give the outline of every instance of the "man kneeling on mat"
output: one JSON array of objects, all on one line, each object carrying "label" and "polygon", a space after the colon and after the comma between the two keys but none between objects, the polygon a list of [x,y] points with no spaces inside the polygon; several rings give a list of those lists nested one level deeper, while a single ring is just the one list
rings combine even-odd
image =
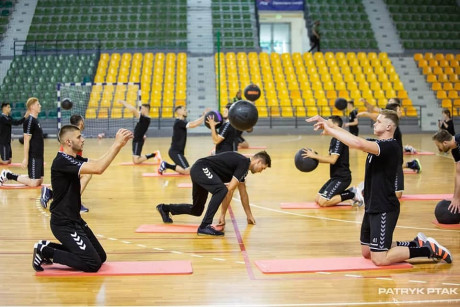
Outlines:
[{"label": "man kneeling on mat", "polygon": [[[215,229],[212,225],[213,218],[222,202],[226,209],[232,198],[233,193],[240,182],[244,182],[249,170],[252,174],[261,172],[271,165],[271,157],[264,151],[255,154],[252,158],[248,158],[236,152],[226,152],[211,156],[199,159],[195,163],[191,168],[190,174],[192,181],[192,190],[193,204],[160,204],[156,207],[161,216],[164,223],[173,223],[170,214],[174,215],[187,214],[197,216],[201,216],[209,193],[212,194],[206,213],[197,231],[198,235],[224,236],[224,232]],[[248,208],[244,208],[246,212],[251,210]],[[224,183],[229,182],[228,188]]]},{"label": "man kneeling on mat", "polygon": [[452,257],[449,251],[432,238],[426,238],[424,234],[419,232],[413,241],[393,242],[393,233],[400,213],[400,203],[394,192],[394,184],[399,164],[402,159],[402,150],[397,141],[393,138],[394,132],[399,123],[397,112],[390,110],[381,110],[373,126],[377,140],[368,140],[358,137],[318,116],[307,119],[308,122],[317,122],[313,125],[315,130],[322,129],[323,133],[336,138],[348,146],[368,153],[365,170],[364,193],[365,212],[362,223],[360,235],[362,255],[378,266],[384,266],[399,262],[416,257],[427,257],[437,260],[443,260],[448,263],[452,263]]},{"label": "man kneeling on mat", "polygon": [[97,272],[106,259],[106,254],[98,240],[80,214],[81,203],[80,182],[80,176],[84,174],[102,174],[120,151],[133,136],[129,130],[121,129],[116,134],[114,143],[107,152],[98,159],[90,160],[83,158],[76,153],[83,151],[84,139],[79,128],[72,125],[65,125],[60,130],[59,139],[64,151],[58,152],[51,166],[51,181],[53,192],[53,201],[50,207],[51,214],[50,227],[54,235],[62,244],[41,240],[35,244],[32,264],[35,271],[43,271],[42,263],[51,263],[51,258],[54,263],[63,264],[84,272]]},{"label": "man kneeling on mat", "polygon": [[[303,157],[307,157],[318,160],[321,163],[326,163],[330,164],[330,178],[322,187],[319,191],[314,201],[320,206],[325,207],[336,205],[342,201],[353,199],[354,203],[359,206],[362,206],[363,202],[361,191],[354,187],[347,189],[347,187],[351,184],[352,178],[349,166],[349,147],[336,138],[332,138],[330,142],[329,151],[329,155],[324,157],[317,154],[312,149],[304,149]],[[343,124],[342,118],[338,116],[330,116],[328,120],[334,125],[341,128]]]}]

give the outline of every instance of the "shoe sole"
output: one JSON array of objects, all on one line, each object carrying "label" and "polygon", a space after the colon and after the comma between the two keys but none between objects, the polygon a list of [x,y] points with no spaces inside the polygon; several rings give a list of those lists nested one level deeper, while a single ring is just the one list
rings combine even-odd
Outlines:
[{"label": "shoe sole", "polygon": [[224,232],[223,234],[214,234],[198,233],[197,231],[197,235],[202,236],[211,236],[215,237],[220,236],[224,236]]},{"label": "shoe sole", "polygon": [[[427,242],[431,243],[437,246],[438,248],[438,250],[443,250],[447,255],[447,257],[443,259],[440,259],[436,258],[436,260],[442,260],[446,262],[447,263],[452,263],[453,258],[452,255],[449,250],[440,244],[433,238],[427,238]],[[448,258],[450,258],[450,261],[445,260]],[[433,249],[432,245],[431,248],[432,249]]]}]

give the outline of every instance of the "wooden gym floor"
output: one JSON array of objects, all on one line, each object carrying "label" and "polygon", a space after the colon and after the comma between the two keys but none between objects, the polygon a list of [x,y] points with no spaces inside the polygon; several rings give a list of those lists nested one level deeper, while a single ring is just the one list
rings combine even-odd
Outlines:
[{"label": "wooden gym floor", "polygon": [[[419,231],[435,238],[453,253],[453,264],[434,263],[426,259],[412,260],[415,265],[411,270],[392,270],[291,274],[262,274],[254,264],[254,260],[360,256],[359,234],[363,208],[347,210],[280,210],[280,202],[312,201],[317,191],[328,178],[329,166],[322,164],[312,173],[301,173],[294,168],[293,156],[300,147],[308,146],[326,156],[330,138],[325,135],[292,135],[284,136],[246,136],[252,146],[266,146],[273,161],[272,168],[260,174],[248,174],[247,183],[252,209],[258,225],[248,225],[236,192],[227,219],[226,234],[224,238],[199,237],[195,234],[135,233],[135,229],[142,224],[160,224],[161,220],[154,207],[159,203],[191,201],[191,189],[177,188],[177,184],[191,182],[188,177],[176,178],[172,177],[154,178],[142,177],[142,172],[154,172],[154,166],[120,166],[121,162],[131,161],[131,143],[127,145],[103,175],[94,176],[83,196],[83,202],[91,211],[82,214],[107,251],[109,261],[136,261],[191,260],[194,274],[181,275],[82,277],[53,278],[37,277],[31,266],[33,245],[39,239],[55,240],[49,228],[49,211],[42,209],[38,201],[39,189],[0,189],[0,305],[169,305],[310,306],[314,305],[333,306],[403,304],[439,305],[460,304],[460,231],[439,229],[432,224],[435,201],[406,201],[401,203],[401,212],[394,238],[398,240],[412,240]],[[455,169],[451,155],[438,155],[419,157],[424,169],[420,175],[405,175],[405,194],[453,193]],[[210,136],[189,136],[186,153],[190,163],[210,152],[212,145]],[[363,180],[365,153],[350,150],[350,161],[354,185]],[[84,156],[97,158],[113,143],[111,139],[88,139],[85,145]],[[436,152],[430,134],[422,135],[404,135],[404,142],[420,150]],[[171,138],[147,138],[143,153],[159,149],[166,160]],[[45,183],[50,183],[50,167],[58,146],[56,140],[46,139],[45,144]],[[16,140],[13,144],[13,162],[21,162],[24,148]],[[174,216],[175,223],[197,224],[202,219],[190,216]],[[241,152],[254,153],[259,150],[248,149]],[[19,173],[25,173],[19,168],[10,168]]]}]

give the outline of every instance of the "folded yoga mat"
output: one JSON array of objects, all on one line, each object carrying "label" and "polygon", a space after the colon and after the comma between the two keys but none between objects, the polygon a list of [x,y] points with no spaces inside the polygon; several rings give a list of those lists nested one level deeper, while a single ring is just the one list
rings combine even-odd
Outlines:
[{"label": "folded yoga mat", "polygon": [[48,184],[43,184],[39,186],[35,187],[28,186],[20,183],[6,183],[2,185],[1,184],[0,189],[41,189],[42,186],[49,187],[52,185]]},{"label": "folded yoga mat", "polygon": [[434,155],[434,153],[432,152],[422,152],[424,151],[420,152],[412,153],[408,152],[404,152],[404,155]]},{"label": "folded yoga mat", "polygon": [[453,194],[407,194],[403,194],[403,195],[400,200],[436,200],[451,199],[453,196]]},{"label": "folded yoga mat", "polygon": [[166,172],[161,175],[156,172],[152,173],[142,173],[142,176],[145,177],[185,177],[190,175],[185,175],[177,173],[168,173]]},{"label": "folded yoga mat", "polygon": [[337,257],[335,258],[316,258],[294,259],[256,260],[255,262],[256,266],[264,273],[268,274],[291,273],[317,272],[338,271],[347,271],[370,270],[411,269],[412,265],[408,263],[398,263],[386,266],[376,266],[371,260],[360,257]]},{"label": "folded yoga mat", "polygon": [[434,224],[438,227],[444,229],[449,229],[460,230],[460,224],[445,224],[439,223],[436,219],[431,222]]},{"label": "folded yoga mat", "polygon": [[123,162],[119,164],[122,166],[147,166],[158,165],[160,164],[159,160],[158,162],[145,162],[138,164],[136,164],[132,162]]},{"label": "folded yoga mat", "polygon": [[[139,226],[136,230],[137,233],[197,233],[197,230],[199,225],[181,224],[146,224]],[[213,225],[213,227],[220,231],[224,228],[220,226]]]},{"label": "folded yoga mat", "polygon": [[283,209],[349,209],[353,207],[349,204],[345,203],[339,203],[338,205],[327,207],[322,207],[317,204],[314,202],[290,202],[286,203],[281,203],[280,206]]},{"label": "folded yoga mat", "polygon": [[44,271],[40,272],[36,272],[36,276],[56,277],[69,276],[106,276],[129,275],[161,275],[184,274],[191,274],[193,273],[191,261],[140,261],[138,262],[107,262],[102,265],[99,271],[94,273],[78,271],[72,268],[59,264],[47,265],[43,265]]}]

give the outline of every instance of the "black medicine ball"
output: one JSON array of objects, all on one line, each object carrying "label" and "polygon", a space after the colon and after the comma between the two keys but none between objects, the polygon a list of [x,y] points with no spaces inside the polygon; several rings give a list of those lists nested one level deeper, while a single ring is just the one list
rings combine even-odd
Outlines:
[{"label": "black medicine ball", "polygon": [[318,160],[306,157],[302,157],[303,152],[303,148],[296,153],[295,158],[295,165],[298,170],[304,172],[310,172],[316,169],[319,163],[319,161]]},{"label": "black medicine ball", "polygon": [[435,216],[438,222],[442,224],[459,224],[460,222],[460,213],[455,213],[455,214],[448,210],[448,208],[451,203],[451,201],[447,200],[442,200],[436,205],[435,212]]},{"label": "black medicine ball", "polygon": [[259,99],[261,95],[261,91],[259,87],[255,84],[249,84],[244,90],[244,96],[250,101],[254,102],[258,99]]},{"label": "black medicine ball", "polygon": [[347,100],[343,98],[337,98],[335,101],[335,107],[339,110],[345,110],[347,106]]},{"label": "black medicine ball", "polygon": [[70,110],[73,106],[73,105],[72,101],[68,98],[64,98],[61,103],[61,107],[65,110]]},{"label": "black medicine ball", "polygon": [[257,123],[258,119],[258,111],[256,106],[250,102],[245,100],[241,100],[232,104],[229,110],[228,117],[230,124],[236,129],[242,131],[246,131],[251,129]]},{"label": "black medicine ball", "polygon": [[213,110],[208,112],[205,115],[205,126],[210,129],[210,127],[208,123],[206,122],[208,117],[210,116],[213,117],[214,121],[216,122],[216,126],[214,127],[218,128],[222,125],[223,121],[222,115],[218,112]]}]

